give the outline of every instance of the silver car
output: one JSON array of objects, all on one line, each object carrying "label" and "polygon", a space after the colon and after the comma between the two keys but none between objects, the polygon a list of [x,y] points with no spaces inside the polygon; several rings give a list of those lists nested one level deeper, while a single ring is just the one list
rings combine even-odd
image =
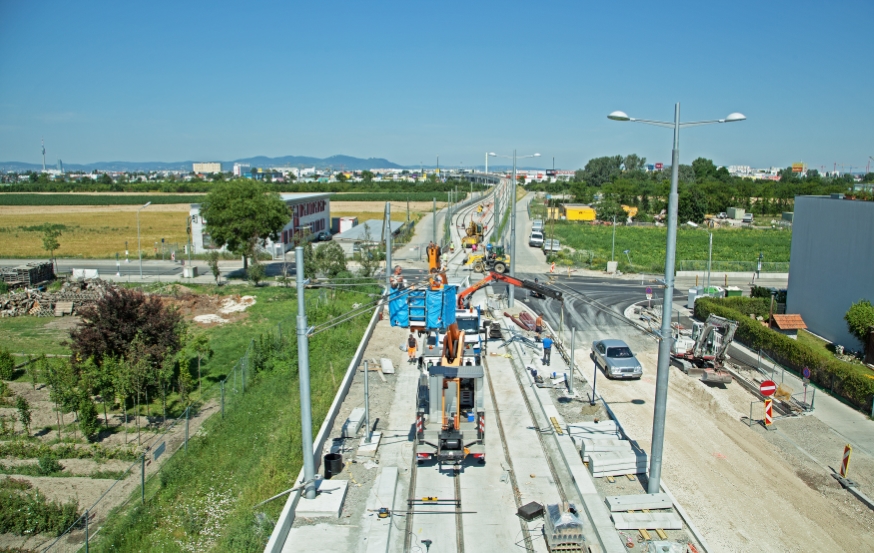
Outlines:
[{"label": "silver car", "polygon": [[643,370],[641,365],[625,342],[617,339],[607,339],[593,342],[592,347],[592,358],[597,366],[601,366],[607,378],[619,378],[638,379],[642,377]]}]

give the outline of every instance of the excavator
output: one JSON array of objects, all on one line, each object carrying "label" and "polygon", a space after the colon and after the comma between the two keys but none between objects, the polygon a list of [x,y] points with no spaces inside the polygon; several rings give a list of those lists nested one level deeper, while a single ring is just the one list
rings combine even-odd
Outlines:
[{"label": "excavator", "polygon": [[466,228],[466,236],[461,241],[463,248],[470,249],[475,244],[480,244],[483,240],[483,225],[472,220]]},{"label": "excavator", "polygon": [[730,384],[733,380],[731,374],[723,368],[727,355],[728,347],[732,341],[738,325],[736,321],[710,314],[704,323],[694,322],[693,332],[691,338],[677,334],[671,349],[672,362],[689,375],[700,374],[700,380],[705,383],[724,384]]},{"label": "excavator", "polygon": [[492,270],[486,277],[458,294],[457,299],[458,309],[468,309],[471,295],[478,290],[494,282],[502,282],[510,285],[527,289],[535,293],[541,297],[548,297],[563,302],[563,297],[562,293],[542,284],[509,276]]}]

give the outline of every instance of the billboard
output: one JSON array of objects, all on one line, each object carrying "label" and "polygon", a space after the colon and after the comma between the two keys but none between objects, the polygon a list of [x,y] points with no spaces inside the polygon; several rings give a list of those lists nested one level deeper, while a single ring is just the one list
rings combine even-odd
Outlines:
[{"label": "billboard", "polygon": [[793,173],[805,173],[807,168],[805,163],[793,163],[792,164],[791,168]]},{"label": "billboard", "polygon": [[660,171],[661,170],[663,169],[663,163],[659,162],[655,163],[655,169]]}]

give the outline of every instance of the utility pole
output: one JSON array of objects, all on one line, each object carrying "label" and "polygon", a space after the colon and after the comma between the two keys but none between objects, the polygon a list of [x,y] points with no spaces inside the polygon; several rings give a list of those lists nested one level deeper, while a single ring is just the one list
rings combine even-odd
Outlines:
[{"label": "utility pole", "polygon": [[385,255],[385,273],[386,295],[387,299],[391,289],[391,277],[392,273],[391,260],[392,237],[390,209],[390,202],[385,202],[385,217],[386,221],[385,230],[386,234],[385,239],[386,254]]},{"label": "utility pole", "polygon": [[308,327],[305,307],[304,286],[304,256],[302,247],[295,247],[296,258],[296,284],[298,305],[297,326],[299,379],[301,411],[302,441],[304,472],[304,495],[306,499],[315,499],[316,495],[315,478],[315,466],[313,448],[312,421],[312,414],[308,351]]},{"label": "utility pole", "polygon": [[[515,248],[516,242],[516,185],[517,181],[516,166],[516,151],[514,148],[513,157],[513,180],[510,189],[510,199],[509,203],[511,212],[510,253],[510,276],[515,277],[516,252]],[[514,307],[515,291],[515,286],[509,286],[508,307],[512,309]]]},{"label": "utility pole", "polygon": [[432,205],[432,241],[436,246],[437,242],[437,230],[436,207],[436,197],[434,197]]},{"label": "utility pole", "polygon": [[574,353],[575,351],[575,328],[573,328],[571,342],[569,370],[570,374],[569,373],[568,388],[569,392],[573,397],[574,391],[574,381],[575,359]]}]

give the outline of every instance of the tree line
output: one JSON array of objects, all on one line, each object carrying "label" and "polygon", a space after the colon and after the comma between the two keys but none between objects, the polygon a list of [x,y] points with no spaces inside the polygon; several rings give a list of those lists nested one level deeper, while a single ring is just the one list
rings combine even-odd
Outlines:
[{"label": "tree line", "polygon": [[[804,174],[794,173],[790,167],[779,171],[779,181],[763,180],[732,176],[725,167],[717,167],[710,159],[698,158],[689,165],[680,164],[678,174],[678,213],[681,221],[703,222],[705,214],[714,214],[725,211],[730,207],[739,207],[757,215],[776,215],[793,209],[795,196],[840,193],[863,200],[873,200],[872,192],[854,191],[854,178],[847,174],[838,177],[824,176],[812,168]],[[598,203],[598,219],[611,220],[614,215],[625,217],[621,205],[638,207],[637,221],[650,221],[666,208],[671,176],[670,168],[660,171],[644,172],[646,159],[635,155],[595,157],[568,182],[532,183],[526,187],[530,190],[572,196],[574,202],[588,204]],[[874,183],[874,173],[868,173],[862,180],[866,183]]]}]

